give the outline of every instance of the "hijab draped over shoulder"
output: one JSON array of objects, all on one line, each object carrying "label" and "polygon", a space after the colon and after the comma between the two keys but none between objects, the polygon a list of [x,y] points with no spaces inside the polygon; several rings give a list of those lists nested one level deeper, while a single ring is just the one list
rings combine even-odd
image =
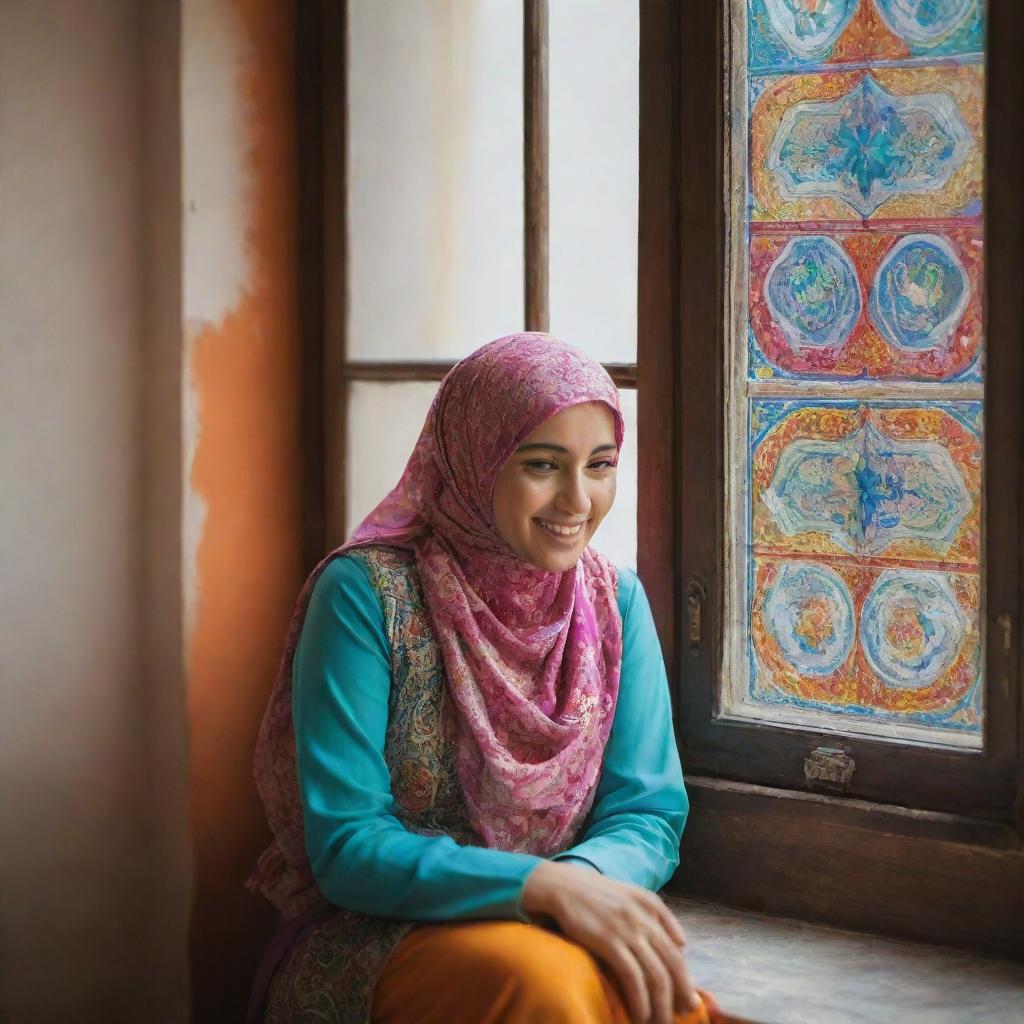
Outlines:
[{"label": "hijab draped over shoulder", "polygon": [[314,583],[330,560],[352,547],[385,544],[410,552],[418,569],[426,608],[446,669],[445,704],[456,725],[458,774],[472,826],[483,846],[548,856],[570,845],[593,801],[618,692],[623,639],[614,566],[588,546],[575,566],[562,572],[545,571],[518,557],[496,531],[491,507],[496,476],[522,440],[563,409],[586,402],[603,401],[613,413],[617,442],[621,447],[623,428],[617,390],[605,370],[584,353],[545,334],[523,333],[496,339],[457,364],[442,381],[401,480],[341,547],[330,553],[312,572],[299,597],[275,686],[260,731],[255,754],[255,777],[274,838],[248,882],[290,916],[308,909],[310,872],[305,850],[291,709],[292,661]]}]

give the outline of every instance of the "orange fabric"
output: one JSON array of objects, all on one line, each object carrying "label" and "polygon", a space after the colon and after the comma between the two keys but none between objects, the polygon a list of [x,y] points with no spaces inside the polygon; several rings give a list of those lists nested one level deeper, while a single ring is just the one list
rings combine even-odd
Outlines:
[{"label": "orange fabric", "polygon": [[[543,927],[512,921],[486,921],[417,926],[396,948],[385,967],[375,989],[372,1018],[374,1024],[534,1024],[630,1024],[630,1017],[615,985],[592,955],[585,948]],[[718,1024],[721,1020],[710,997],[698,1010],[674,1016],[675,1024]]]}]

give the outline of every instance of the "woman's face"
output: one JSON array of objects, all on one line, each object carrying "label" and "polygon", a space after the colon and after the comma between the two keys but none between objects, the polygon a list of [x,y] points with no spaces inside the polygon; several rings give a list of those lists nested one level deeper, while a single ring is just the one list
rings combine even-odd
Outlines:
[{"label": "woman's face", "polygon": [[602,401],[568,407],[545,422],[519,445],[497,476],[493,498],[493,516],[498,533],[516,554],[540,569],[561,572],[574,566],[613,503],[616,490],[616,465],[619,453],[615,441],[615,424],[611,410]]}]

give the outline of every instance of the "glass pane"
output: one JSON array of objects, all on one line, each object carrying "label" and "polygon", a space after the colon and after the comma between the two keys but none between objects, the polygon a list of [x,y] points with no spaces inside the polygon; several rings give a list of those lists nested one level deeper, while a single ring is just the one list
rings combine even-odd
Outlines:
[{"label": "glass pane", "polygon": [[[413,382],[385,383],[353,381],[350,388],[348,414],[348,481],[346,538],[355,527],[398,482],[421,429],[438,386],[437,382]],[[624,448],[619,463],[616,501],[595,537],[594,546],[619,565],[636,569],[637,443],[637,408],[635,391],[624,391],[620,394],[625,424]]]},{"label": "glass pane", "polygon": [[349,0],[348,190],[349,356],[356,360],[458,359],[486,341],[519,328],[523,319],[523,192],[522,5],[501,0],[421,3],[373,0]]},{"label": "glass pane", "polygon": [[347,520],[346,537],[376,505],[397,484],[415,444],[438,386],[438,382],[411,382],[389,383],[355,381],[350,385],[348,415],[348,454]]},{"label": "glass pane", "polygon": [[980,536],[983,459],[983,11],[979,0],[941,0],[919,5],[886,0],[829,0],[809,6],[784,0],[731,0],[732,56],[728,199],[731,212],[728,437],[729,493],[727,636],[722,706],[725,716],[938,744],[981,747],[983,721]]},{"label": "glass pane", "polygon": [[639,79],[639,3],[620,0],[561,0],[550,5],[550,294],[552,331],[604,362],[635,362],[636,356],[638,198]]},{"label": "glass pane", "polygon": [[607,556],[617,565],[635,569],[637,561],[637,392],[633,390],[622,390],[619,395],[623,414],[625,434],[617,472],[617,490],[615,502],[594,537],[592,546]]}]

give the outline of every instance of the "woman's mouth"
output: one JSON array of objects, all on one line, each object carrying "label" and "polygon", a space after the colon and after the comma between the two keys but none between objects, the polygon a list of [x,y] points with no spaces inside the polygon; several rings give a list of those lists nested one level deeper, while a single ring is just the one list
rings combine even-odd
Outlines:
[{"label": "woman's mouth", "polygon": [[561,524],[537,518],[532,520],[548,533],[554,536],[570,540],[577,538],[582,531],[587,521],[582,522],[572,525]]}]

